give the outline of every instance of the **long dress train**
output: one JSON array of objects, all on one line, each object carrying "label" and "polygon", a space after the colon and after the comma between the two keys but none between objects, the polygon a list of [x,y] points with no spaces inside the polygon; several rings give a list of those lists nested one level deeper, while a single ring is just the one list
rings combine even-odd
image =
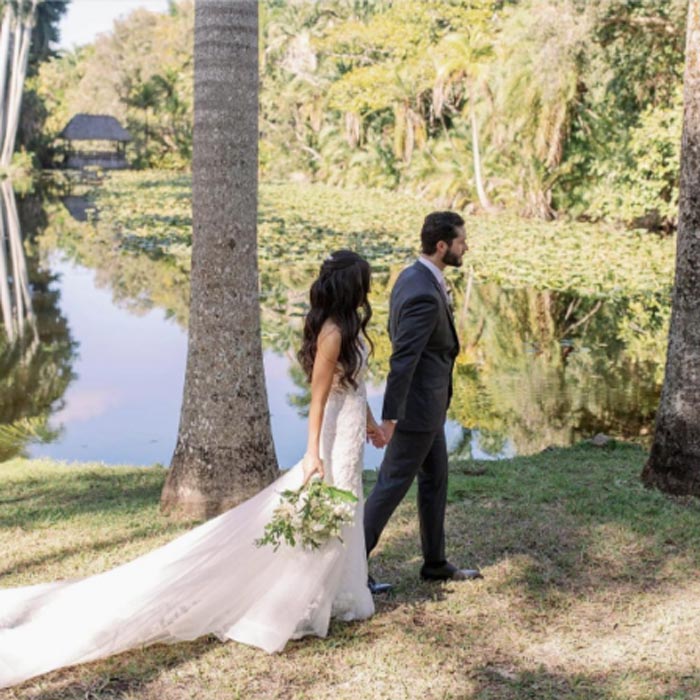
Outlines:
[{"label": "long dress train", "polygon": [[343,544],[334,539],[315,552],[283,546],[275,553],[271,547],[257,548],[254,544],[278,503],[281,490],[300,487],[303,477],[301,462],[248,501],[197,527],[169,543],[130,562],[103,573],[77,580],[0,590],[0,687],[6,687],[55,669],[98,659],[144,645],[191,640],[208,633],[258,647],[270,653],[282,651],[288,640],[308,635],[326,636],[331,616],[346,620],[367,619],[375,610],[367,585],[367,570],[362,523],[363,502],[362,475],[366,419],[366,394],[362,376],[356,390],[334,384],[325,409],[320,448],[328,482],[353,492],[359,498],[354,524],[344,529]]}]

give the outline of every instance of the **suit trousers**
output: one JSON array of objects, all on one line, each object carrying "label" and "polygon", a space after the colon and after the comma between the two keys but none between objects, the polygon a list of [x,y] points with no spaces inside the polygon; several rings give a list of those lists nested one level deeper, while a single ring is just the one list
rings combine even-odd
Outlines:
[{"label": "suit trousers", "polygon": [[387,522],[409,489],[416,475],[418,479],[418,507],[423,557],[427,565],[439,565],[445,563],[445,545],[444,524],[447,494],[448,472],[448,461],[444,427],[438,430],[422,432],[401,430],[398,426],[388,446],[380,468],[377,483],[365,503],[364,518],[365,544],[368,555],[375,547]]}]

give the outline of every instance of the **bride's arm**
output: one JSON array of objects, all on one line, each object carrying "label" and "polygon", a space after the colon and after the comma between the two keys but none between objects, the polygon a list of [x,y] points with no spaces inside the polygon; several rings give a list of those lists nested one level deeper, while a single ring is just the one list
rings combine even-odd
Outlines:
[{"label": "bride's arm", "polygon": [[317,349],[312,370],[311,385],[311,402],[309,412],[307,450],[303,460],[304,484],[315,474],[324,477],[323,464],[320,457],[320,439],[324,413],[327,400],[332,387],[333,379],[341,347],[341,335],[339,329],[333,325],[327,323],[320,332],[317,342]]},{"label": "bride's arm", "polygon": [[387,443],[386,439],[381,427],[377,423],[372,413],[372,412],[368,402],[366,405],[366,418],[367,424],[366,428],[367,440],[372,443],[375,448],[383,448]]}]

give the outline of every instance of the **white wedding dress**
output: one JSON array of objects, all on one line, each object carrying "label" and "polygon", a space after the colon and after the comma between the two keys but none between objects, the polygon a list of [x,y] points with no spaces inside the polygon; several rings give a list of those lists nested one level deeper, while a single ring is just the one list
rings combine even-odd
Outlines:
[{"label": "white wedding dress", "polygon": [[254,542],[270,519],[282,490],[300,487],[303,478],[301,462],[250,500],[199,526],[166,545],[112,570],[82,579],[0,590],[0,687],[6,687],[51,670],[93,660],[154,643],[172,643],[209,634],[259,647],[269,653],[282,651],[288,641],[307,635],[326,636],[331,616],[347,621],[366,619],[375,612],[368,587],[363,528],[362,468],[366,426],[366,394],[362,367],[356,391],[334,383],[325,410],[320,447],[328,483],[352,491],[359,498],[354,524],[345,528],[342,544],[334,539],[315,552],[283,546],[275,553],[271,547],[256,548]]}]

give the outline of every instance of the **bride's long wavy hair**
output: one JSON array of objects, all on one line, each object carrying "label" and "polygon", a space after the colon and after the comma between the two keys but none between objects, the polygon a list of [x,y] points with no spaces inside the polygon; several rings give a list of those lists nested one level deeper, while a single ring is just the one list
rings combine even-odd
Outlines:
[{"label": "bride's long wavy hair", "polygon": [[362,355],[359,343],[360,333],[364,336],[371,351],[374,345],[365,331],[373,313],[368,298],[370,287],[370,267],[368,262],[358,254],[348,250],[340,250],[334,252],[324,260],[317,278],[310,288],[310,309],[305,318],[302,344],[297,357],[310,382],[317,349],[317,340],[323,324],[329,319],[339,327],[341,334],[341,345],[339,361],[342,368],[341,385],[357,387],[355,377],[362,363]]}]

